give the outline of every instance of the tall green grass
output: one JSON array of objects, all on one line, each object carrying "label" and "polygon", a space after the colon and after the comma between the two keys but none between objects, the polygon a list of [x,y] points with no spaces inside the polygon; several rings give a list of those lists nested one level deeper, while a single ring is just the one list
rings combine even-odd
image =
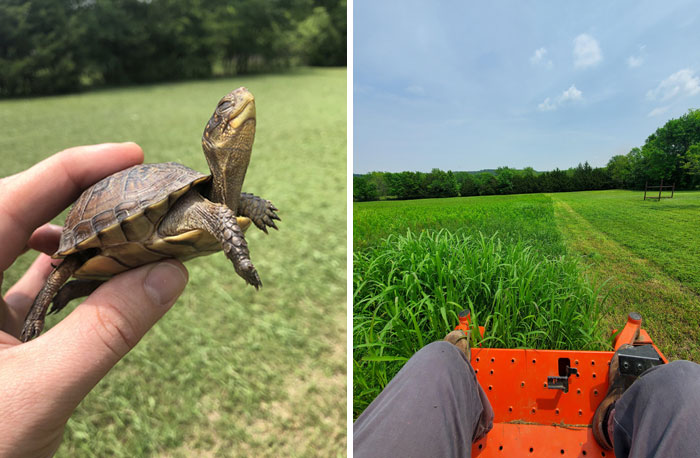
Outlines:
[{"label": "tall green grass", "polygon": [[606,348],[607,344],[597,325],[602,298],[581,276],[577,259],[566,256],[554,257],[545,255],[522,242],[503,243],[497,234],[487,237],[482,234],[465,236],[443,230],[390,236],[373,248],[355,251],[353,273],[354,306],[353,315],[354,415],[358,416],[414,353],[428,343],[443,338],[458,322],[457,314],[464,309],[470,310],[474,326],[482,325],[487,328],[483,339],[473,332],[473,344],[489,347],[598,350]]},{"label": "tall green grass", "polygon": [[426,230],[436,230],[446,229],[465,236],[469,235],[476,236],[479,232],[489,235],[498,232],[501,239],[511,242],[521,241],[533,246],[537,251],[552,256],[564,254],[566,250],[560,234],[557,230],[551,198],[541,194],[510,196],[493,196],[372,202],[355,203],[353,209],[353,241],[355,250],[376,246],[391,234],[405,234],[408,229],[416,233]]}]

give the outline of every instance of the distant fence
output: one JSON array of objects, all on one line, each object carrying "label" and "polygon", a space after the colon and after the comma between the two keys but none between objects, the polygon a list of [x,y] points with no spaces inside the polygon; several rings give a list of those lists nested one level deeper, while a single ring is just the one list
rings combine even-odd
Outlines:
[{"label": "distant fence", "polygon": [[[663,186],[663,178],[658,188],[658,196],[647,196],[647,191],[656,191],[657,186],[648,187],[648,182],[645,183],[645,187],[644,200],[655,200],[659,201],[663,198],[673,198],[674,193],[675,189],[675,184]],[[671,196],[662,196],[662,191],[671,189]]]}]

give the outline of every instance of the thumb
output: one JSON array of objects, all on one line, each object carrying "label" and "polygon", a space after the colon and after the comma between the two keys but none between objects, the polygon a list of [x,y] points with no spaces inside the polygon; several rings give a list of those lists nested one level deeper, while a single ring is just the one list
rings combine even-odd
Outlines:
[{"label": "thumb", "polygon": [[131,270],[117,276],[101,286],[70,314],[42,336],[29,343],[44,347],[43,351],[37,348],[39,354],[44,354],[44,381],[56,394],[60,393],[76,401],[76,405],[117,362],[132,349],[151,327],[167,312],[184,289],[188,279],[187,271],[179,261],[169,260]]}]

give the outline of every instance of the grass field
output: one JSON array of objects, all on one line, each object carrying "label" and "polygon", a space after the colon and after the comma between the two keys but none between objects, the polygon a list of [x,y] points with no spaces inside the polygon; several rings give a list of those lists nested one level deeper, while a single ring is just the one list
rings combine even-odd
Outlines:
[{"label": "grass field", "polygon": [[[641,311],[646,327],[663,352],[672,359],[689,359],[700,363],[700,333],[699,254],[700,192],[677,193],[673,200],[643,201],[640,194],[629,190],[541,195],[497,196],[354,204],[354,327],[354,416],[358,415],[411,354],[427,342],[441,338],[457,323],[454,312],[467,307],[480,312],[479,319],[502,337],[487,334],[485,346],[556,348],[559,344],[543,341],[540,331],[572,348],[589,348],[605,344],[600,341],[616,327],[622,327],[629,311]],[[472,243],[481,240],[480,231],[488,241],[501,240],[501,247],[494,250],[494,243]],[[572,338],[577,328],[590,343],[586,345]],[[433,234],[414,236],[409,230]],[[525,320],[531,327],[520,327]]]},{"label": "grass field", "polygon": [[[17,172],[70,145],[132,140],[143,146],[147,162],[177,161],[204,173],[208,169],[200,145],[201,132],[221,96],[243,84],[255,94],[258,116],[256,141],[244,189],[272,200],[280,210],[280,230],[267,235],[251,229],[247,235],[252,258],[265,285],[260,292],[244,285],[222,253],[189,261],[190,283],[172,310],[92,392],[69,421],[59,456],[334,456],[346,453],[346,73],[345,69],[303,69],[290,74],[113,89],[76,95],[0,102],[1,177]],[[22,256],[5,275],[4,291],[19,277],[35,255]]]}]

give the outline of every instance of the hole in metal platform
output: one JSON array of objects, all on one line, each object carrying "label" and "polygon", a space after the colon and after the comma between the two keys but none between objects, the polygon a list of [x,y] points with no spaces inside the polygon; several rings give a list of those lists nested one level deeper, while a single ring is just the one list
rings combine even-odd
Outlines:
[{"label": "hole in metal platform", "polygon": [[534,365],[536,363],[536,359],[533,359],[532,362]]},{"label": "hole in metal platform", "polygon": [[596,365],[595,364],[595,360],[592,360],[591,363],[592,366]]},{"label": "hole in metal platform", "polygon": [[529,450],[530,453],[533,453],[534,449],[533,447],[530,447]]},{"label": "hole in metal platform", "polygon": [[509,412],[512,412],[513,411],[513,407],[511,406],[508,407]]},{"label": "hole in metal platform", "polygon": [[568,370],[570,368],[571,364],[570,359],[568,358],[558,358],[558,372],[560,377],[569,377],[570,374]]},{"label": "hole in metal platform", "polygon": [[579,410],[578,413],[579,416],[582,416],[582,412],[583,414],[582,410]]},{"label": "hole in metal platform", "polygon": [[536,409],[534,408],[532,408],[531,411],[532,414],[535,414],[536,413]]},{"label": "hole in metal platform", "polygon": [[499,451],[503,450],[503,445],[500,445],[499,447]]},{"label": "hole in metal platform", "polygon": [[593,391],[595,397],[596,396],[598,395],[598,390],[597,389]]},{"label": "hole in metal platform", "polygon": [[483,448],[483,444],[479,444],[478,448],[481,450]]},{"label": "hole in metal platform", "polygon": [[587,453],[584,449],[582,453],[585,457],[587,454]]},{"label": "hole in metal platform", "polygon": [[494,361],[495,363],[495,359],[493,356],[491,359],[492,364]]},{"label": "hole in metal platform", "polygon": [[492,370],[494,369],[490,370],[490,375],[493,375],[494,374],[494,370]]},{"label": "hole in metal platform", "polygon": [[597,377],[596,373],[592,373],[592,378],[596,378]]},{"label": "hole in metal platform", "polygon": [[560,454],[563,454],[561,455],[565,454],[565,450],[563,449],[561,449],[560,452]]},{"label": "hole in metal platform", "polygon": [[559,415],[559,409],[557,409],[559,408],[555,409],[555,415]]},{"label": "hole in metal platform", "polygon": [[492,385],[489,385],[488,388],[489,392],[490,391],[493,389]]},{"label": "hole in metal platform", "polygon": [[476,362],[479,362],[480,360],[480,359],[478,356],[476,359]]},{"label": "hole in metal platform", "polygon": [[605,457],[606,456],[605,452],[601,452],[601,456]]},{"label": "hole in metal platform", "polygon": [[515,358],[511,358],[511,363],[515,363]]}]

